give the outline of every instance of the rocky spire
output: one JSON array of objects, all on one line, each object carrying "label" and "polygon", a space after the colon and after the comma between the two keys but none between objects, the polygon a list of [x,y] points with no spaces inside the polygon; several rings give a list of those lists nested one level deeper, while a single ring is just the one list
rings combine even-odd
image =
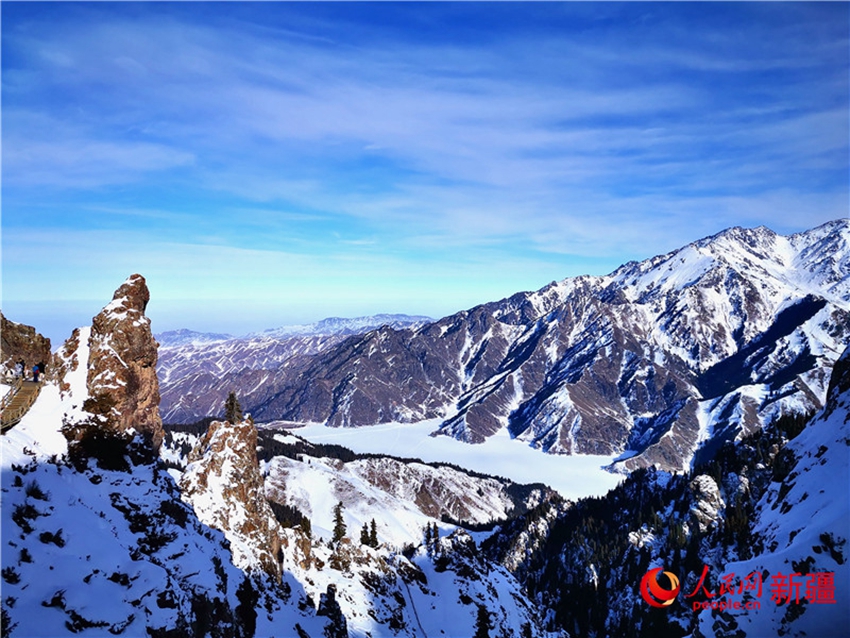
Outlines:
[{"label": "rocky spire", "polygon": [[203,523],[222,531],[231,543],[234,564],[242,569],[261,570],[279,579],[282,571],[277,558],[281,547],[281,529],[265,497],[263,480],[257,460],[257,430],[252,423],[245,421],[235,424],[226,421],[211,423],[209,428],[190,454],[187,469],[180,481],[184,500],[193,506],[198,517]]},{"label": "rocky spire", "polygon": [[149,319],[144,314],[150,295],[144,276],[133,274],[116,291],[111,302],[94,318],[90,335],[87,386],[90,397],[97,398],[104,404],[111,406],[110,427],[119,433],[133,428],[148,438],[155,449],[159,449],[163,436],[162,423],[159,412],[160,395],[156,369],[158,345],[151,332]]}]

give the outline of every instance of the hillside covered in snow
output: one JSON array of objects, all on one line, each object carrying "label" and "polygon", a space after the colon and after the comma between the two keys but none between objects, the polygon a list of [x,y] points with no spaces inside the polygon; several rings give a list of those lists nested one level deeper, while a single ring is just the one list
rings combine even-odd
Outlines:
[{"label": "hillside covered in snow", "polygon": [[[733,229],[658,258],[625,266],[607,277],[572,279],[411,329],[381,327],[359,335],[296,335],[297,351],[276,355],[280,337],[256,336],[247,349],[219,336],[175,335],[172,345],[159,349],[144,311],[151,296],[143,276],[132,275],[87,327],[78,329],[53,355],[46,384],[23,419],[1,437],[2,636],[305,637],[572,637],[849,635],[850,503],[850,301],[847,248],[850,224],[845,220],[785,238],[764,229]],[[250,384],[241,399],[246,410],[280,416],[256,425],[252,418],[222,419],[225,394],[206,397],[217,417],[163,425],[160,407],[163,351],[189,370],[194,364],[225,393],[236,376]],[[590,497],[563,497],[574,485]],[[622,472],[601,472],[600,458]]]},{"label": "hillside covered in snow", "polygon": [[[482,622],[505,635],[560,636],[540,629],[542,619],[507,569],[481,559],[474,538],[451,518],[487,523],[527,511],[544,499],[558,497],[542,486],[518,486],[496,478],[382,458],[347,465],[331,458],[298,456],[278,434],[260,440],[252,423],[213,422],[202,434],[164,432],[156,408],[149,409],[147,398],[158,392],[144,380],[155,364],[155,345],[144,310],[149,296],[142,276],[130,277],[89,327],[76,331],[53,359],[55,374],[24,419],[2,439],[2,619],[4,636],[118,635],[135,636],[315,636],[472,635]],[[369,517],[373,535],[363,539],[359,525]],[[338,504],[341,529],[328,520]]]},{"label": "hillside covered in snow", "polygon": [[850,220],[840,219],[788,237],[764,228],[733,228],[646,261],[626,264],[608,276],[571,278],[402,331],[387,325],[346,339],[297,341],[297,354],[270,354],[281,346],[259,341],[232,350],[228,342],[173,349],[160,363],[166,421],[189,422],[215,414],[227,393],[222,378],[240,393],[245,408],[259,422],[319,423],[336,428],[436,420],[435,433],[478,444],[501,432],[549,454],[610,456],[622,471],[654,465],[668,470],[685,469],[712,455],[723,443],[750,433],[783,414],[816,410],[823,406],[831,368],[850,336]]},{"label": "hillside covered in snow", "polygon": [[341,342],[351,335],[360,334],[385,326],[399,330],[420,326],[430,321],[427,317],[391,314],[348,319],[329,318],[310,324],[285,326],[239,337],[218,333],[203,333],[184,329],[156,334],[160,346],[158,370],[162,392],[161,410],[165,421],[183,423],[207,416],[217,416],[227,394],[234,390],[244,397],[272,396],[279,378],[289,370],[295,370],[304,360]]}]

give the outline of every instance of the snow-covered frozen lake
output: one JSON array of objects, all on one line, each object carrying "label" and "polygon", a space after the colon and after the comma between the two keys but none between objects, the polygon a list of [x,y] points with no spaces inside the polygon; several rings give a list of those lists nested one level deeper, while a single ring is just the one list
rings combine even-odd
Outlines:
[{"label": "snow-covered frozen lake", "polygon": [[[530,447],[525,443],[511,438],[507,430],[502,430],[482,444],[470,445],[445,436],[429,436],[442,422],[438,419],[412,424],[394,423],[355,428],[330,428],[320,424],[307,425],[292,430],[295,434],[315,443],[338,444],[360,453],[374,453],[417,458],[427,462],[449,462],[474,471],[506,477],[520,483],[544,482],[566,498],[574,500],[582,497],[603,495],[618,484],[624,477],[605,471],[602,467],[611,463],[615,457],[591,455],[563,456],[546,454]],[[274,427],[273,423],[262,427]]]}]

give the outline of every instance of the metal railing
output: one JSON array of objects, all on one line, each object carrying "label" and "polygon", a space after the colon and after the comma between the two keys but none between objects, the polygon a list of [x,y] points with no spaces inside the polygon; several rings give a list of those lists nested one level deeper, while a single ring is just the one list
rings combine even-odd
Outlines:
[{"label": "metal railing", "polygon": [[23,377],[16,377],[10,381],[8,378],[3,380],[5,384],[12,386],[11,391],[6,394],[0,403],[0,412],[4,411],[10,404],[21,388],[23,383]]}]

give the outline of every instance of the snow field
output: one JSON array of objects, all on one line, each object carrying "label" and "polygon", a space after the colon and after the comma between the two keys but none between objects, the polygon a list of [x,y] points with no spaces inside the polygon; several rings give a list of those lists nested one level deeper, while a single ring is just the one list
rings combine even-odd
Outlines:
[{"label": "snow field", "polygon": [[546,454],[512,438],[506,429],[501,430],[481,444],[472,445],[444,436],[430,436],[442,422],[441,418],[412,424],[393,423],[356,428],[329,428],[322,425],[312,424],[292,430],[297,435],[315,443],[338,444],[360,453],[374,453],[407,458],[418,458],[426,462],[448,462],[474,471],[508,478],[517,483],[543,483],[554,489],[567,499],[574,500],[587,496],[601,496],[617,485],[624,477],[607,471],[602,468],[612,462],[617,456],[579,455],[566,456]]}]

